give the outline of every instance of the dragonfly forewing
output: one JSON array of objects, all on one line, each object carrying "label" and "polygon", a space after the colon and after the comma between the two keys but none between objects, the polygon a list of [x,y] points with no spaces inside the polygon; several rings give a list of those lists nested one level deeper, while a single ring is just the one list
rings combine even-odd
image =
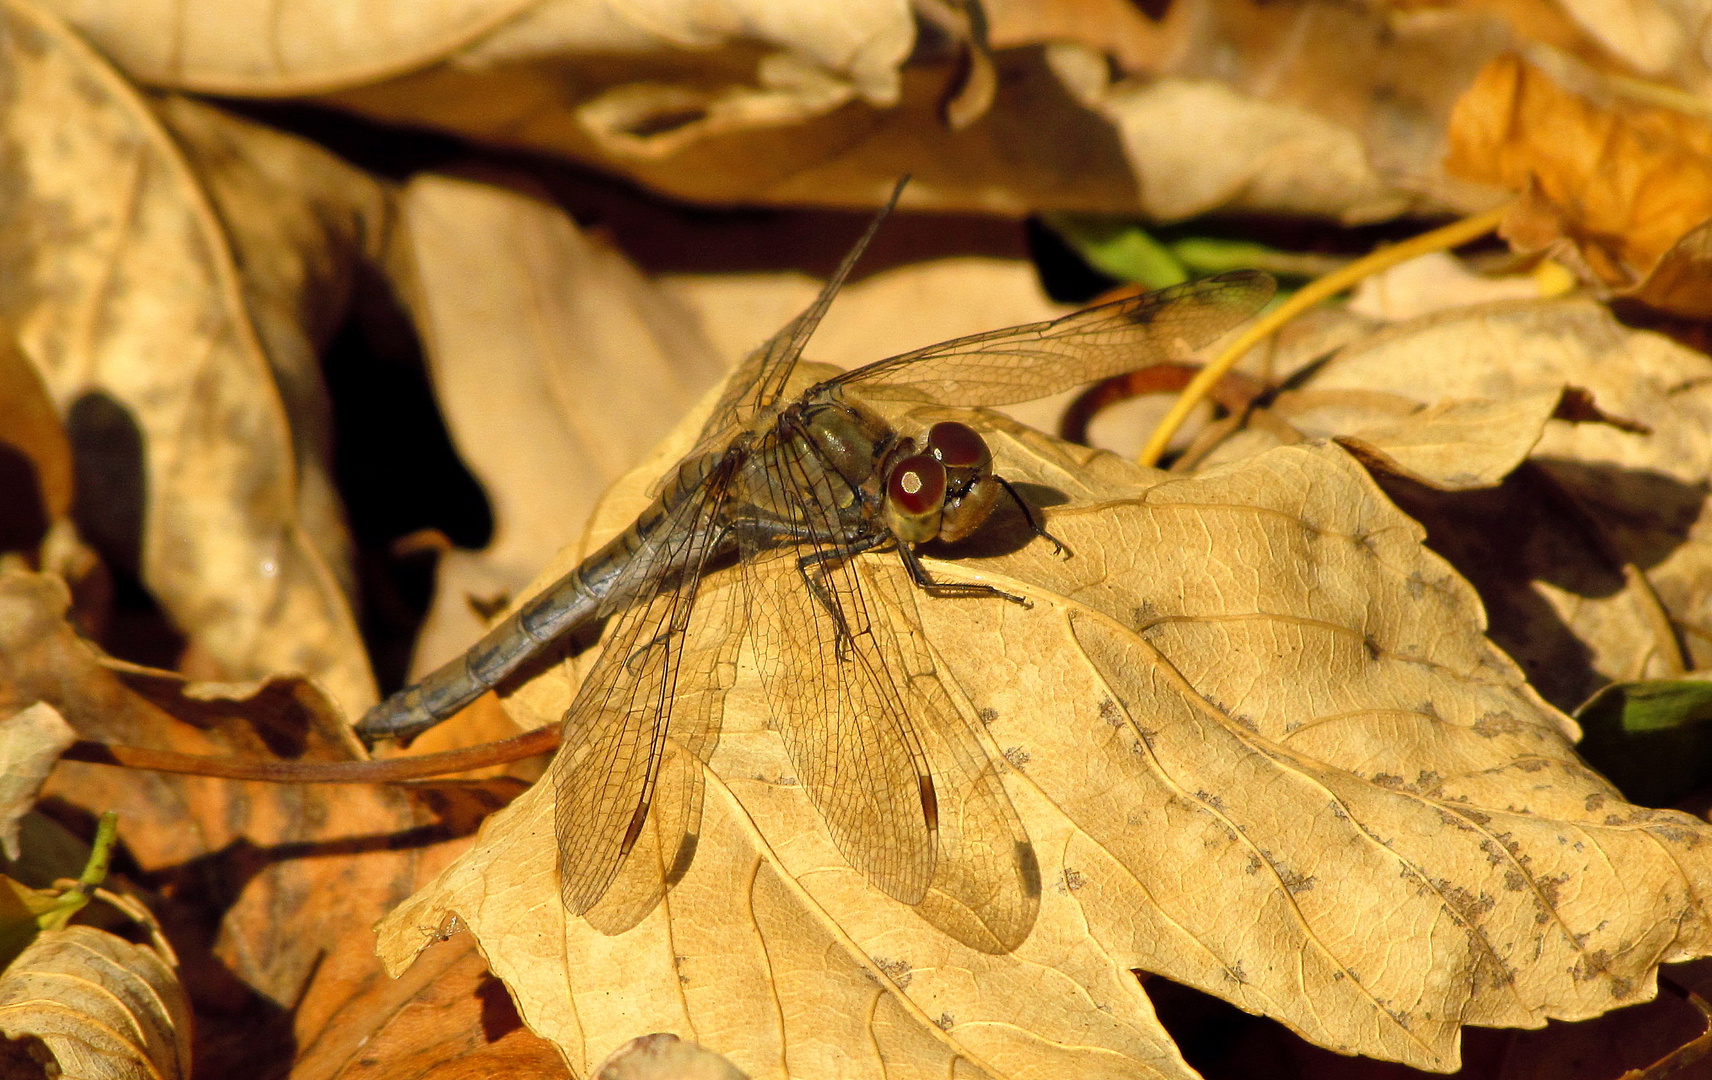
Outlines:
[{"label": "dragonfly forewing", "polygon": [[881,360],[828,380],[819,389],[867,385],[907,385],[918,387],[947,405],[1000,405],[1028,401],[1165,360],[1176,359],[1211,342],[1255,314],[1272,296],[1276,286],[1270,276],[1256,271],[1236,271],[1096,306],[1055,319],[966,336]]},{"label": "dragonfly forewing", "polygon": [[[561,747],[549,770],[555,788],[561,898],[571,912],[584,915],[602,901],[653,819],[657,867],[635,861],[643,881],[659,881],[693,851],[694,820],[699,814],[699,761],[712,751],[732,654],[697,648],[707,634],[691,634],[704,567],[725,533],[724,513],[730,477],[741,454],[733,454],[704,480],[693,496],[680,501],[618,572],[613,591],[639,597],[618,618],[565,717]],[[662,800],[659,785],[661,763],[675,754],[673,799]],[[694,802],[671,822],[654,817],[663,802],[667,807]],[[681,567],[662,577],[659,567]],[[713,608],[702,611],[703,625]]]}]

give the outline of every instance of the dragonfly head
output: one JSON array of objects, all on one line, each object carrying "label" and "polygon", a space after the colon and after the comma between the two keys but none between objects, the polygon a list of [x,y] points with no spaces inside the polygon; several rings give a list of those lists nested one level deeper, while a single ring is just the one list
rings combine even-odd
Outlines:
[{"label": "dragonfly head", "polygon": [[980,435],[965,424],[944,421],[930,428],[923,453],[906,456],[893,465],[886,480],[885,502],[888,524],[901,541],[916,543],[934,539],[955,542],[972,533],[991,513],[1001,488],[991,471],[991,452]]}]

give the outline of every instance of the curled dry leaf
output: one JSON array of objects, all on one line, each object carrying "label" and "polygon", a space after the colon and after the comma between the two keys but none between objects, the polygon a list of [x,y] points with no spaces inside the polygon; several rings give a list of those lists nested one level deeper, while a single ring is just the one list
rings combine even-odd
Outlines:
[{"label": "curled dry leaf", "polygon": [[1500,231],[1522,251],[1545,251],[1611,292],[1697,319],[1712,315],[1712,128],[1705,118],[1619,100],[1598,101],[1565,88],[1544,71],[1509,53],[1490,62],[1457,104],[1450,121],[1446,169],[1467,179],[1500,186],[1522,194]]},{"label": "curled dry leaf", "polygon": [[0,719],[0,848],[9,860],[20,859],[19,830],[21,820],[33,807],[42,786],[61,753],[75,741],[76,734],[55,709],[45,702],[38,702]]},{"label": "curled dry leaf", "polygon": [[0,974],[0,1034],[12,1040],[39,1039],[59,1072],[48,1074],[91,1080],[187,1080],[190,1075],[190,1010],[176,973],[152,948],[131,943],[112,934],[88,926],[75,926],[43,933]]},{"label": "curled dry leaf", "polygon": [[[1328,446],[1286,447],[1194,478],[1171,479],[983,415],[1000,471],[1032,492],[1057,491],[1047,524],[1075,553],[1059,561],[1038,545],[929,563],[942,580],[981,580],[1030,597],[1032,605],[903,596],[887,618],[919,618],[934,663],[955,682],[964,718],[995,764],[1038,853],[1043,885],[1035,927],[1011,953],[978,952],[882,895],[838,856],[783,751],[745,650],[710,767],[699,850],[686,875],[633,930],[606,937],[556,900],[552,792],[540,785],[487,822],[473,849],[378,927],[388,968],[401,971],[451,913],[468,923],[529,1024],[584,1071],[639,1029],[684,1032],[754,1076],[884,1075],[905,1068],[990,1075],[1192,1076],[1130,971],[1155,971],[1270,1016],[1328,1047],[1446,1071],[1457,1068],[1459,1025],[1528,1026],[1586,1016],[1652,996],[1656,964],[1712,949],[1712,928],[1694,902],[1712,831],[1689,815],[1631,807],[1573,754],[1574,724],[1538,699],[1514,665],[1483,638],[1479,600],[1345,454]],[[613,532],[635,514],[649,479],[694,437],[694,418],[606,500],[595,532]],[[516,690],[510,701],[536,716],[564,706],[575,678],[557,666]],[[910,432],[954,413],[922,407],[899,421]],[[703,596],[731,584],[715,575]]]},{"label": "curled dry leaf", "polygon": [[[331,169],[334,158],[297,147],[279,156],[283,139],[237,124],[221,126],[200,106],[169,106],[194,143],[220,142],[225,156],[207,176],[226,195],[213,203],[180,147],[141,98],[88,47],[31,7],[9,2],[0,8],[0,60],[13,75],[0,105],[9,228],[2,230],[11,285],[0,299],[0,316],[17,327],[22,348],[41,372],[74,442],[93,464],[80,479],[85,531],[107,559],[139,575],[192,645],[206,674],[234,680],[293,670],[318,678],[348,710],[368,705],[376,693],[348,602],[312,529],[337,521],[328,489],[303,471],[303,444],[294,425],[314,419],[288,415],[278,384],[283,372],[305,372],[304,357],[269,359],[282,335],[261,333],[246,301],[290,291],[270,245],[238,246],[239,266],[219,211],[230,206],[248,221],[255,194],[234,191],[230,180],[242,173],[263,190],[298,167]],[[291,284],[314,293],[314,274]],[[316,214],[300,204],[294,222]],[[316,207],[313,183],[301,200]],[[314,395],[298,389],[290,404]]]},{"label": "curled dry leaf", "polygon": [[557,551],[578,538],[601,492],[642,457],[722,374],[726,364],[704,337],[690,309],[646,279],[619,253],[584,233],[558,208],[494,186],[427,175],[410,182],[401,199],[410,250],[410,294],[426,349],[437,398],[461,458],[480,481],[492,507],[495,533],[489,547],[478,553],[451,550],[439,563],[434,604],[417,646],[412,668],[424,673],[467,648],[485,629],[468,600],[514,596]]},{"label": "curled dry leaf", "polygon": [[[447,62],[330,95],[343,108],[572,157],[690,200],[874,206],[901,172],[916,174],[912,204],[1019,215],[1045,209],[1112,211],[1176,218],[1217,208],[1313,213],[1366,221],[1414,210],[1476,205],[1492,193],[1445,177],[1439,159],[1445,116],[1483,61],[1515,43],[1502,21],[1488,14],[1438,10],[1421,19],[1318,1],[1260,5],[1244,0],[1193,0],[1173,5],[1157,27],[1129,5],[994,4],[988,12],[993,45],[990,108],[958,131],[947,125],[946,94],[986,71],[956,35],[918,31],[905,4],[725,3],[713,6],[665,0],[638,7],[541,3],[509,25],[447,53]],[[1134,77],[1112,84],[1107,55]],[[631,51],[615,64],[614,44]],[[960,123],[978,110],[951,112]]]},{"label": "curled dry leaf", "polygon": [[[396,981],[377,974],[364,979],[329,1022],[300,1047],[291,1067],[293,1080],[341,1080],[358,1076],[372,1080],[447,1080],[498,1076],[545,1080],[571,1080],[556,1047],[525,1029],[502,983],[489,973],[470,935],[456,931],[424,955],[421,962]],[[340,947],[372,954],[372,932],[362,927],[366,942],[348,938]]]},{"label": "curled dry leaf", "polygon": [[[1447,312],[1404,323],[1346,346],[1313,372],[1297,402],[1342,402],[1343,412],[1304,413],[1299,422],[1317,433],[1345,435],[1387,420],[1386,410],[1433,404],[1443,417],[1477,399],[1513,429],[1476,432],[1447,465],[1494,478],[1539,433],[1526,466],[1493,490],[1441,497],[1409,484],[1387,486],[1388,493],[1427,526],[1434,545],[1474,581],[1493,617],[1493,636],[1520,661],[1543,693],[1558,706],[1572,709],[1606,681],[1669,677],[1712,660],[1712,557],[1703,510],[1712,463],[1712,360],[1658,335],[1624,328],[1602,307],[1587,300],[1562,300],[1504,304]],[[1578,388],[1565,412],[1581,421],[1546,418],[1565,387]],[[1444,489],[1448,474],[1443,468],[1426,482]]]},{"label": "curled dry leaf", "polygon": [[[62,760],[44,791],[70,812],[119,811],[119,836],[146,886],[169,896],[188,988],[210,1019],[208,1037],[224,1054],[210,1069],[255,1071],[283,1037],[308,1043],[379,973],[366,942],[370,925],[442,866],[486,809],[463,800],[417,799],[399,787],[341,784],[267,784],[119,769]],[[181,676],[103,658],[65,623],[66,587],[50,576],[3,570],[0,574],[0,712],[34,701],[49,701],[83,739],[208,756],[269,760],[344,761],[362,755],[343,718],[312,683],[288,676],[250,685],[190,683]],[[290,1016],[279,1014],[269,1002],[293,1002]]]}]

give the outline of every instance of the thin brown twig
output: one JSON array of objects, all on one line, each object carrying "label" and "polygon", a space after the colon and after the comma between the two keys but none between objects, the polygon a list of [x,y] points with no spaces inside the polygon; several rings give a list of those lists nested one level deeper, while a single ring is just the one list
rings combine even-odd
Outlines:
[{"label": "thin brown twig", "polygon": [[161,772],[273,783],[392,783],[455,773],[520,760],[554,750],[560,742],[558,725],[549,725],[510,738],[456,750],[378,760],[331,762],[267,761],[263,759],[196,755],[78,739],[62,756],[68,760]]},{"label": "thin brown twig", "polygon": [[1712,1054],[1712,1006],[1701,995],[1661,975],[1659,981],[1660,987],[1676,994],[1697,1010],[1707,1022],[1707,1028],[1702,1033],[1646,1067],[1627,1071],[1619,1080],[1664,1080],[1690,1065],[1700,1062]]}]

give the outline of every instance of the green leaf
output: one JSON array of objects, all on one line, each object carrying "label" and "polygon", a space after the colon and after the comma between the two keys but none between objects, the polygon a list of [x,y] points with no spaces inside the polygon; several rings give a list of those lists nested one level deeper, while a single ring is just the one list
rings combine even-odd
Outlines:
[{"label": "green leaf", "polygon": [[1585,732],[1579,750],[1591,764],[1615,783],[1632,802],[1665,807],[1712,781],[1712,709],[1712,680],[1678,679],[1616,683],[1601,690],[1575,712]]},{"label": "green leaf", "polygon": [[1042,219],[1092,267],[1114,278],[1140,284],[1150,290],[1186,282],[1190,274],[1171,252],[1133,219],[1092,214],[1048,213]]}]

